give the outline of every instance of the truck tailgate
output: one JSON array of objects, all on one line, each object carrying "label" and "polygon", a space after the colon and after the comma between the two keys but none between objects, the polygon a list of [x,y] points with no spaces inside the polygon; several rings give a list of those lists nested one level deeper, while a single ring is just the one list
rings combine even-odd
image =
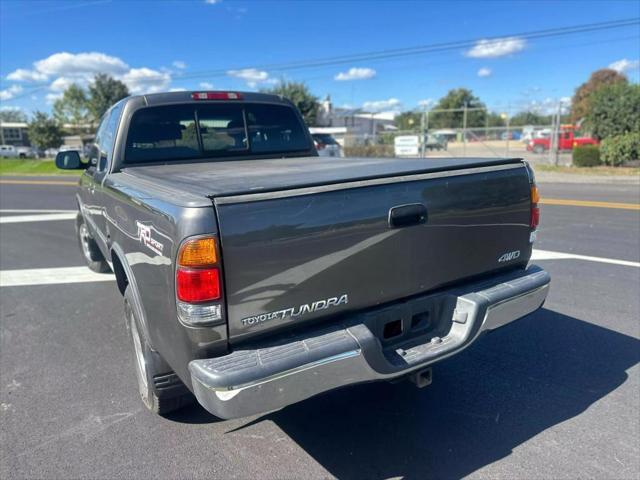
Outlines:
[{"label": "truck tailgate", "polygon": [[219,223],[230,341],[234,342],[251,335],[316,320],[328,319],[344,312],[364,309],[428,291],[485,273],[526,264],[530,256],[530,190],[528,173],[522,162],[442,172],[399,176],[264,193],[216,197],[214,203]]}]

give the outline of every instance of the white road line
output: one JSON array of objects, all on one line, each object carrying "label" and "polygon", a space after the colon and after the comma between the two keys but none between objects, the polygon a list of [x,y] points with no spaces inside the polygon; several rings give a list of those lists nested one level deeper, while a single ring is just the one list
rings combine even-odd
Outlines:
[{"label": "white road line", "polygon": [[623,260],[600,257],[589,256],[558,252],[534,249],[531,258],[532,261],[552,260],[558,260],[571,259],[618,265],[640,268],[640,262],[636,262]]},{"label": "white road line", "polygon": [[71,213],[78,212],[75,210],[53,209],[0,209],[0,214],[5,213],[26,213],[24,214],[31,213]]},{"label": "white road line", "polygon": [[0,270],[0,287],[61,284],[95,282],[114,281],[116,277],[112,274],[104,274],[94,273],[85,266],[77,267],[53,268],[24,269],[18,270]]},{"label": "white road line", "polygon": [[0,224],[19,223],[36,222],[49,221],[68,220],[75,219],[77,214],[76,212],[71,213],[53,213],[29,215],[0,216]]}]

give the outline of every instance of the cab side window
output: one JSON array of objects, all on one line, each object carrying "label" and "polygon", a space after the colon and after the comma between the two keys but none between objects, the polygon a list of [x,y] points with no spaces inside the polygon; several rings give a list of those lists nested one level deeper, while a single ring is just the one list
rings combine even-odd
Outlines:
[{"label": "cab side window", "polygon": [[108,166],[112,161],[113,151],[118,126],[123,106],[123,103],[118,103],[113,107],[104,115],[97,132],[94,146],[89,160],[95,161],[96,169],[99,173],[107,170]]}]

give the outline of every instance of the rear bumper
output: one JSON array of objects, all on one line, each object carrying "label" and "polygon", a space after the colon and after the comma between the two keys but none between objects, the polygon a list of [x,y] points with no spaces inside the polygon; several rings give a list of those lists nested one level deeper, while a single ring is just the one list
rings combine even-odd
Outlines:
[{"label": "rear bumper", "polygon": [[[548,273],[533,265],[526,270],[521,270],[382,308],[350,316],[331,328],[318,328],[241,349],[222,357],[192,361],[189,365],[194,392],[199,402],[211,413],[221,418],[235,418],[275,410],[332,389],[353,384],[394,378],[406,375],[459,352],[476,340],[482,332],[499,328],[540,308],[547,296],[550,279]],[[402,323],[402,332],[392,338],[384,338],[384,324],[398,320]],[[416,319],[426,319],[422,327]]]}]

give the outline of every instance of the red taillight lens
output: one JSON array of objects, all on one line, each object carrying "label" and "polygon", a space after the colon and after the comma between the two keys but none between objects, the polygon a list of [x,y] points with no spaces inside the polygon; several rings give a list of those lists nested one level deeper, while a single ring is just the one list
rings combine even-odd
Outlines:
[{"label": "red taillight lens", "polygon": [[538,205],[540,198],[539,190],[534,183],[531,187],[531,216],[530,225],[532,230],[537,229],[540,221],[540,211]]},{"label": "red taillight lens", "polygon": [[190,95],[193,100],[241,100],[243,96],[239,93],[235,92],[195,92]]},{"label": "red taillight lens", "polygon": [[536,206],[531,208],[531,223],[530,225],[533,230],[537,229],[538,226],[540,221],[540,212],[539,207]]},{"label": "red taillight lens", "polygon": [[178,300],[186,302],[193,303],[218,300],[221,295],[219,270],[217,268],[197,269],[178,268],[176,276],[176,289]]}]

